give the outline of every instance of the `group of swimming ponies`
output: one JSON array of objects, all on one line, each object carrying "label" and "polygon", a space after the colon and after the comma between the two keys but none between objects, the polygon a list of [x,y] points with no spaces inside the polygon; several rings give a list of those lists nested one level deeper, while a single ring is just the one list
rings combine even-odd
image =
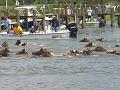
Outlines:
[{"label": "group of swimming ponies", "polygon": [[[108,50],[101,46],[98,46],[94,43],[88,39],[87,38],[84,38],[78,42],[83,42],[87,45],[85,45],[85,49],[80,51],[78,50],[69,50],[71,51],[61,53],[62,56],[68,57],[72,57],[82,55],[86,56],[87,55],[95,55],[95,52],[105,52],[106,54],[115,55],[120,55],[120,52],[116,50]],[[35,51],[30,54],[33,56],[49,57],[56,56],[56,53],[54,53],[51,51],[45,48],[40,48],[40,50]],[[4,41],[1,46],[0,51],[0,57],[7,57],[9,56],[11,51],[10,52],[9,46],[7,41]],[[29,55],[27,51],[26,51],[24,47],[23,49],[17,52],[16,51],[16,55]],[[15,43],[15,45],[22,46],[26,46],[27,44],[27,42],[21,42],[21,40],[17,40]],[[106,42],[108,41],[103,38],[99,38],[95,40],[98,42]],[[116,43],[115,47],[120,47],[120,45],[117,45]]]}]

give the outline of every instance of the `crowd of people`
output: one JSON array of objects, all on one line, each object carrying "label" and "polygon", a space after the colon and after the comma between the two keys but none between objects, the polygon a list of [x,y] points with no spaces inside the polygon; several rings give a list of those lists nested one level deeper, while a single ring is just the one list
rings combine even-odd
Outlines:
[{"label": "crowd of people", "polygon": [[4,30],[8,33],[6,34],[10,34],[21,35],[23,31],[23,30],[19,23],[17,23],[17,22],[13,24],[12,20],[11,20],[6,16],[5,15],[2,19],[4,25],[3,26],[3,30]]},{"label": "crowd of people", "polygon": [[[105,15],[95,9],[94,10],[90,7],[88,7],[85,12],[85,22],[99,22],[100,25],[98,26],[102,27],[105,26]],[[80,24],[82,22],[83,18],[83,16],[78,17],[80,18]]]},{"label": "crowd of people", "polygon": [[[11,20],[6,16],[4,18],[3,16],[3,21],[4,25],[3,30],[4,30],[8,33],[6,34],[10,34],[19,35],[19,36],[23,34],[24,28],[25,27],[22,27],[20,23],[17,23],[17,22],[13,24]],[[54,17],[53,15],[52,20],[49,21],[49,24],[48,22],[45,28],[45,32],[47,33],[58,32],[60,31],[60,24],[55,15]],[[70,32],[69,37],[72,38],[77,38],[77,34],[78,28],[77,24],[74,22],[69,22],[67,26],[67,28]],[[36,22],[32,27],[31,25],[30,32],[29,30],[30,34],[37,33],[43,31],[42,28],[42,27],[39,22]]]},{"label": "crowd of people", "polygon": [[[12,20],[10,20],[7,16],[3,16],[5,17],[2,17],[3,28],[2,29],[8,33],[6,34],[10,34],[21,35],[23,31],[27,31],[25,30],[27,26],[23,20],[23,23],[17,23],[19,22],[13,23]],[[46,27],[44,31],[43,29],[43,25],[42,27],[41,23],[36,21],[33,26],[32,24],[29,29],[31,30],[29,30],[31,34],[32,33],[36,33],[42,31],[46,32],[47,33],[50,29],[52,33],[54,31],[55,32],[59,32],[60,30],[60,24],[56,17],[57,16],[53,16],[51,21],[48,22],[50,22],[47,26],[46,24],[47,29]]]},{"label": "crowd of people", "polygon": [[[42,32],[46,33],[59,32],[60,30],[60,23],[56,16],[52,16],[52,20],[48,20],[48,22],[46,22],[45,29],[46,30],[42,30],[44,29],[43,27],[43,23],[42,26],[40,22],[44,23],[42,22],[44,21],[39,21],[38,23],[37,20],[34,24],[30,26],[30,31],[29,29],[30,34],[36,33],[40,33]],[[7,33],[8,34],[22,35],[23,31],[26,31],[23,29],[25,29],[21,23],[18,23],[17,22],[13,24],[12,21],[13,20],[11,20],[6,16],[5,15],[2,19],[4,24],[3,31],[4,29]],[[66,27],[70,32],[69,37],[72,38],[77,38],[77,34],[78,28],[77,23],[73,22],[72,23],[70,22],[68,23],[67,23]],[[96,19],[97,15],[96,12],[91,9],[91,7],[89,7],[87,11],[86,20],[89,21],[91,20],[91,16],[94,16],[94,20],[96,23]],[[104,15],[103,16],[102,14],[97,16],[100,17],[99,20],[99,27],[104,27],[105,25],[105,19]],[[22,24],[25,24],[24,26],[26,27],[28,25],[26,25],[24,21]]]}]

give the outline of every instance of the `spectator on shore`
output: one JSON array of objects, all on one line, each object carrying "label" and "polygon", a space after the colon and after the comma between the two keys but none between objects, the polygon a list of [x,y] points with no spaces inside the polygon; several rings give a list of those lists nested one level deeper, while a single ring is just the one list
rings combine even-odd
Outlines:
[{"label": "spectator on shore", "polygon": [[94,10],[92,13],[94,23],[95,22],[97,21],[97,14]]},{"label": "spectator on shore", "polygon": [[91,20],[92,10],[90,6],[87,11],[88,17],[88,21],[90,21]]}]

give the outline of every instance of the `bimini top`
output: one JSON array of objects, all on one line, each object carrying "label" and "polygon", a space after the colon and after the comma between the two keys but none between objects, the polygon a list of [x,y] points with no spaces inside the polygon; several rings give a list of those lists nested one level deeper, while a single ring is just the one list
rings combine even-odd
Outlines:
[{"label": "bimini top", "polygon": [[19,7],[14,8],[16,9],[36,9],[38,7],[36,6],[23,6]]},{"label": "bimini top", "polygon": [[25,12],[27,12],[28,16],[33,16],[33,10],[37,11],[36,12],[36,16],[41,16],[41,15],[37,10],[37,6],[22,6],[20,7],[16,7],[15,9],[19,11],[20,11],[20,15],[22,16],[26,16],[25,15],[24,10],[28,10],[26,11]]}]

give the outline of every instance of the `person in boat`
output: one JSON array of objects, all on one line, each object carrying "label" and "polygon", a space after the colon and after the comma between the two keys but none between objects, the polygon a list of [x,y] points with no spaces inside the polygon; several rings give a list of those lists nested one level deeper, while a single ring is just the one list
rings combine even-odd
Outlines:
[{"label": "person in boat", "polygon": [[15,23],[12,31],[13,31],[15,35],[22,35],[23,31],[22,27],[18,24],[20,23]]},{"label": "person in boat", "polygon": [[68,23],[67,27],[70,32],[69,38],[77,38],[77,34],[78,28],[77,23],[73,22],[69,22],[71,23]]},{"label": "person in boat", "polygon": [[60,31],[60,23],[59,22],[55,16],[53,16],[52,23],[51,24],[53,25],[51,25],[53,29],[53,31],[57,32]]},{"label": "person in boat", "polygon": [[52,29],[51,25],[47,25],[49,26],[46,26],[45,31],[46,29],[46,33],[52,33]]},{"label": "person in boat", "polygon": [[7,33],[8,35],[11,29],[11,27],[12,21],[6,16],[4,16],[3,19],[3,25],[4,23],[3,31],[4,29]]},{"label": "person in boat", "polygon": [[27,26],[28,22],[27,16],[22,23],[21,24],[21,25],[23,29],[23,31],[27,31],[28,26],[27,28],[28,24]]},{"label": "person in boat", "polygon": [[33,25],[30,29],[30,33],[35,33],[35,30]]},{"label": "person in boat", "polygon": [[38,22],[37,21],[34,25],[34,26],[31,27],[30,32],[31,33],[37,33],[35,32],[40,31],[39,28],[40,30],[40,26]]}]

